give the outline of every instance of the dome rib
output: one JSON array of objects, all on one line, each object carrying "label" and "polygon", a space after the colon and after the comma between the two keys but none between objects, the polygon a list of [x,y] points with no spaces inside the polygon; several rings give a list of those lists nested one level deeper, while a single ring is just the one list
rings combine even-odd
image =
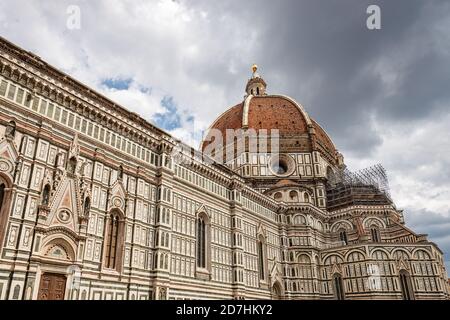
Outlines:
[{"label": "dome rib", "polygon": [[250,105],[251,100],[253,97],[254,96],[250,94],[245,98],[244,105],[242,121],[242,128],[248,128],[248,116]]}]

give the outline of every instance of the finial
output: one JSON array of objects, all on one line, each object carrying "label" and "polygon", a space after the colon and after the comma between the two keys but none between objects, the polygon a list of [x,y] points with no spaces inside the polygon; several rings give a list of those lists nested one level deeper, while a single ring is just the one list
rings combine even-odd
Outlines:
[{"label": "finial", "polygon": [[257,71],[258,67],[255,63],[254,65],[253,63],[252,68],[253,73],[255,73]]},{"label": "finial", "polygon": [[260,95],[264,95],[265,93],[266,85],[265,81],[261,78],[257,71],[259,67],[255,64],[253,64],[251,68],[253,72],[252,76],[248,81],[246,87],[246,91],[247,95],[255,95],[253,96]]}]

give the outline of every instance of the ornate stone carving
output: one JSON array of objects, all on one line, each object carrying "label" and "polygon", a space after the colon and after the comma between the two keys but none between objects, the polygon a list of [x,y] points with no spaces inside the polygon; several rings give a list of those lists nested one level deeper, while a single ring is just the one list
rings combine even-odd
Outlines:
[{"label": "ornate stone carving", "polygon": [[14,121],[10,121],[6,127],[5,133],[5,137],[8,139],[14,139],[16,131],[16,125]]}]

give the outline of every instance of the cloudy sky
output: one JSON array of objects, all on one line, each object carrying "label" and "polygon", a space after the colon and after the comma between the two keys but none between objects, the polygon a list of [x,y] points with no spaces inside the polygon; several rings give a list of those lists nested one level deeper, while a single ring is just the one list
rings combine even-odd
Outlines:
[{"label": "cloudy sky", "polygon": [[[450,1],[379,1],[373,0],[335,1],[211,1],[207,0],[191,1],[110,1],[49,1],[2,0],[0,4],[0,35],[38,55],[43,59],[191,144],[197,144],[202,131],[226,108],[241,101],[252,63],[257,63],[261,74],[268,84],[268,92],[287,94],[300,102],[325,129],[343,154],[350,169],[359,169],[381,162],[388,171],[392,195],[398,207],[404,209],[406,221],[416,232],[428,234],[444,251],[448,270],[450,266],[450,34]],[[369,30],[366,26],[367,8],[372,3],[381,7],[381,30]],[[79,29],[75,20],[78,8],[80,15]]]}]

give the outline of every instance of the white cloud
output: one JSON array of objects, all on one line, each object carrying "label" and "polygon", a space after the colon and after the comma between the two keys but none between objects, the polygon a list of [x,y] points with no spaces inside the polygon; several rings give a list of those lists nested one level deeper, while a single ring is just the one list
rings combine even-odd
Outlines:
[{"label": "white cloud", "polygon": [[[196,124],[206,130],[212,119],[229,106],[242,98],[246,78],[236,76],[236,69],[249,72],[251,44],[257,34],[249,28],[242,28],[242,23],[237,23],[231,15],[221,15],[221,22],[211,20],[208,9],[189,7],[183,2],[167,0],[155,1],[80,1],[32,2],[20,0],[16,1],[3,1],[0,5],[0,26],[5,37],[40,56],[46,61],[121,103],[126,107],[149,119],[158,111],[156,96],[147,96],[132,88],[128,92],[107,90],[101,85],[102,79],[116,77],[133,79],[134,83],[150,88],[160,96],[172,96],[180,110],[196,118]],[[81,30],[66,29],[67,6],[74,4],[81,7]],[[240,78],[242,83],[233,85],[234,92],[224,91],[225,84]],[[223,42],[228,37],[233,42]]]},{"label": "white cloud", "polygon": [[140,115],[150,121],[152,120],[155,114],[160,113],[164,113],[165,111],[164,107],[160,104],[165,95],[159,92],[154,92],[157,90],[149,90],[150,92],[144,92],[140,86],[134,83],[127,89],[121,90],[112,88],[108,88],[102,85],[102,90],[104,94],[114,101],[122,105],[127,107]]}]

